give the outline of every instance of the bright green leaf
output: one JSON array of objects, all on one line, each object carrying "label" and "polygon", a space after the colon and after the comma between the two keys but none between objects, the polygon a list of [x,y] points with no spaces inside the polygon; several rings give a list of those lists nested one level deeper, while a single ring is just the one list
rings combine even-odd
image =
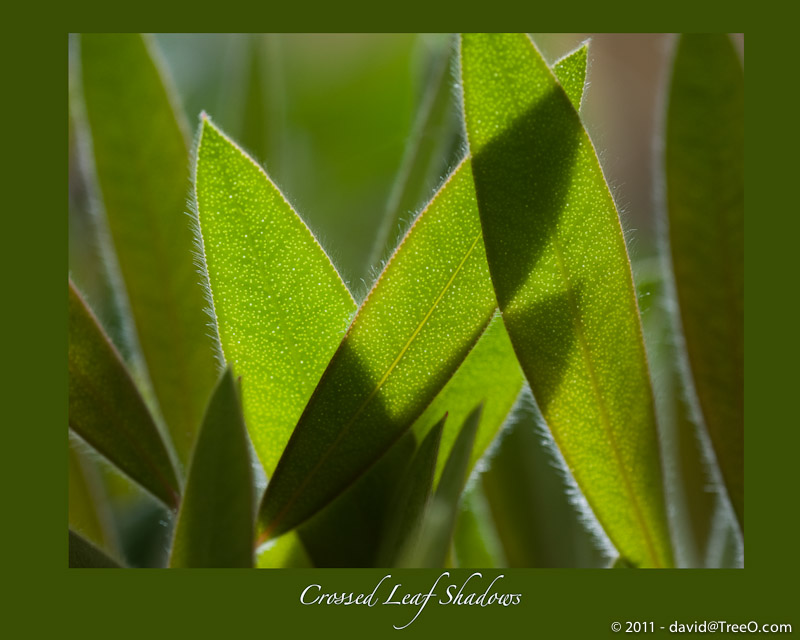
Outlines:
[{"label": "bright green leaf", "polygon": [[401,566],[431,568],[444,566],[451,543],[459,510],[460,499],[468,477],[469,463],[481,415],[482,406],[478,406],[465,420],[449,455],[433,498],[428,502],[418,538],[411,541],[411,545],[406,546],[401,556]]},{"label": "bright green leaf", "polygon": [[232,371],[228,367],[222,375],[212,396],[195,447],[175,530],[170,559],[170,567],[253,567],[254,510],[253,481],[247,432],[244,423]]},{"label": "bright green leaf", "polygon": [[508,333],[539,406],[570,469],[593,510],[619,551],[640,566],[672,566],[672,556],[664,504],[658,443],[651,390],[631,272],[618,215],[592,145],[570,100],[526,35],[464,35],[460,46],[464,107],[479,209],[492,279]]},{"label": "bright green leaf", "polygon": [[730,38],[725,34],[681,35],[675,57],[666,126],[666,180],[669,217],[669,239],[681,322],[694,388],[730,500],[743,532],[744,472],[744,80],[743,66]]},{"label": "bright green leaf", "polygon": [[425,509],[431,495],[442,433],[447,418],[447,414],[432,427],[419,447],[398,484],[389,515],[385,522],[380,551],[378,557],[378,566],[385,567],[393,566],[404,546],[415,547]]},{"label": "bright green leaf", "polygon": [[496,305],[488,274],[469,165],[462,163],[416,221],[357,314],[344,339],[332,359],[299,422],[265,494],[260,519],[265,531],[263,538],[280,534],[299,524],[335,498],[406,431],[456,371],[489,322]]},{"label": "bright green leaf", "polygon": [[189,162],[186,129],[154,56],[150,39],[131,34],[92,34],[80,36],[81,75],[86,119],[89,127],[100,199],[104,208],[139,341],[158,402],[182,463],[186,462],[216,375],[212,341],[207,335],[204,298],[193,261],[193,239],[186,208]]},{"label": "bright green leaf", "polygon": [[584,43],[581,47],[566,55],[553,66],[553,72],[558,80],[576,111],[579,111],[586,81],[588,53],[588,44]]},{"label": "bright green leaf", "polygon": [[68,545],[69,555],[69,568],[121,568],[118,562],[109,557],[103,552],[91,543],[74,532],[70,528]]},{"label": "bright green leaf", "polygon": [[267,474],[271,474],[323,370],[339,344],[356,305],[320,245],[263,170],[204,116],[198,143],[195,183],[198,219],[221,348],[235,375],[242,378],[242,401],[245,419],[256,451]]},{"label": "bright green leaf", "polygon": [[[470,463],[470,470],[484,454],[491,444],[505,421],[522,387],[524,378],[502,320],[496,319],[491,324],[457,372],[413,426],[412,430],[418,438],[422,437],[441,415],[447,412],[450,417],[443,435],[436,476],[437,483],[459,429],[470,412],[480,400],[484,401],[483,413]],[[587,45],[583,45],[556,64],[554,70],[560,80],[569,82],[570,98],[577,109],[580,103],[585,83],[587,55]]]},{"label": "bright green leaf", "polygon": [[451,149],[457,139],[460,125],[452,105],[451,74],[452,42],[449,38],[444,42],[433,44],[439,48],[433,54],[426,85],[400,166],[391,189],[370,262],[376,265],[388,249],[396,247],[405,220],[427,198],[446,169]]},{"label": "bright green leaf", "polygon": [[313,566],[297,532],[293,531],[269,542],[257,551],[256,562],[256,567],[265,569],[274,568],[309,568]]},{"label": "bright green leaf", "polygon": [[178,480],[169,454],[154,422],[119,355],[70,281],[69,292],[68,372],[69,376],[69,426],[72,430],[125,473],[169,506],[177,505],[179,490]]}]

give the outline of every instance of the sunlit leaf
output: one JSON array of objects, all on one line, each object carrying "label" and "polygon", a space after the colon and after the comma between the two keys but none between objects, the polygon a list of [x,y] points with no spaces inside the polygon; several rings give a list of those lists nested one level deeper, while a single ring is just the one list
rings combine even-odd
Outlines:
[{"label": "sunlit leaf", "polygon": [[222,375],[209,403],[193,453],[185,489],[176,525],[170,559],[170,567],[253,567],[254,508],[253,481],[247,433],[243,420],[236,387],[231,371],[228,367]]},{"label": "sunlit leaf", "polygon": [[[437,483],[453,443],[464,420],[480,401],[484,402],[482,417],[470,463],[470,470],[484,454],[493,441],[519,394],[523,381],[523,375],[502,321],[497,319],[493,321],[457,372],[413,426],[413,432],[419,437],[423,436],[441,415],[447,412],[450,417],[443,435],[436,476]],[[569,83],[569,96],[577,109],[580,103],[585,82],[587,55],[587,44],[564,57],[554,68],[558,78]]]},{"label": "sunlit leaf", "polygon": [[675,56],[666,125],[666,179],[670,245],[681,324],[694,388],[730,500],[743,532],[744,490],[744,69],[730,38],[723,34],[681,35]]},{"label": "sunlit leaf", "polygon": [[151,40],[135,34],[92,34],[80,36],[80,67],[86,119],[89,127],[99,196],[103,206],[148,373],[181,461],[186,462],[216,375],[212,341],[207,335],[206,319],[203,310],[206,305],[193,261],[192,234],[186,208],[189,162],[186,129],[154,57]]},{"label": "sunlit leaf", "polygon": [[178,500],[179,485],[172,461],[156,426],[119,355],[99,326],[95,318],[70,281],[69,288],[68,375],[69,379],[69,427],[83,439],[130,477],[168,505],[175,506]]},{"label": "sunlit leaf", "polygon": [[389,248],[393,248],[400,238],[403,224],[419,207],[429,195],[446,170],[452,148],[457,139],[460,125],[452,105],[451,74],[452,40],[433,44],[438,48],[433,52],[426,84],[400,166],[391,189],[370,262],[376,265]]},{"label": "sunlit leaf", "polygon": [[256,567],[265,569],[274,568],[309,568],[313,566],[309,557],[297,533],[293,531],[269,542],[257,551],[256,560]]},{"label": "sunlit leaf", "polygon": [[221,349],[237,377],[242,377],[242,402],[246,422],[253,444],[267,475],[271,475],[297,421],[322,372],[340,342],[356,306],[322,248],[263,170],[208,119],[203,117],[198,145],[195,184],[198,218]]},{"label": "sunlit leaf", "polygon": [[265,539],[293,528],[332,500],[398,439],[413,423],[458,368],[491,319],[496,304],[490,284],[472,186],[471,171],[467,162],[459,167],[410,230],[361,308],[328,366],[298,424],[266,492],[260,516]]},{"label": "sunlit leaf", "polygon": [[459,510],[460,498],[468,477],[469,463],[481,415],[481,408],[479,405],[465,420],[449,455],[433,498],[428,502],[420,528],[418,539],[414,539],[405,547],[401,556],[401,566],[429,568],[440,567],[444,565],[449,551]]},{"label": "sunlit leaf", "polygon": [[69,553],[69,568],[120,568],[119,563],[108,556],[89,541],[74,532],[70,528],[68,545]]},{"label": "sunlit leaf", "polygon": [[479,208],[492,279],[508,333],[539,406],[572,473],[611,540],[624,556],[640,566],[671,566],[672,556],[664,504],[658,443],[651,390],[631,272],[618,215],[592,145],[570,100],[526,35],[464,35],[461,44],[461,66],[465,115]]},{"label": "sunlit leaf", "polygon": [[432,491],[437,458],[439,454],[442,433],[447,415],[431,428],[419,447],[399,482],[391,504],[390,513],[384,525],[381,546],[378,558],[378,566],[387,567],[393,566],[404,546],[416,546],[422,520]]}]

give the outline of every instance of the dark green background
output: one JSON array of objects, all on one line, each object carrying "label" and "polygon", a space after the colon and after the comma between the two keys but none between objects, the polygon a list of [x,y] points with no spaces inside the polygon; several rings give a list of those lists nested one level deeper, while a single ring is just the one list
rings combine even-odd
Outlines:
[{"label": "dark green background", "polygon": [[[796,118],[781,91],[780,65],[760,66],[752,106],[763,119],[762,131],[750,137],[750,193],[758,196],[758,208],[747,221],[746,446],[748,536],[745,570],[506,570],[505,587],[522,594],[522,604],[508,608],[428,607],[409,629],[395,632],[399,607],[302,607],[298,595],[309,582],[320,582],[339,591],[368,590],[386,573],[382,570],[250,571],[69,571],[66,566],[66,417],[67,411],[66,312],[67,228],[65,171],[66,156],[67,30],[214,30],[252,28],[260,22],[266,30],[434,30],[468,26],[442,10],[437,18],[429,2],[422,10],[428,25],[411,21],[415,10],[406,3],[396,8],[403,18],[385,14],[384,23],[362,24],[379,6],[371,4],[360,25],[336,3],[317,13],[307,6],[293,8],[299,18],[254,17],[250,8],[236,12],[230,4],[215,9],[230,11],[229,23],[216,21],[213,11],[203,25],[176,7],[172,18],[155,23],[131,18],[101,23],[102,13],[85,22],[74,11],[66,22],[53,15],[54,29],[37,31],[33,52],[30,33],[20,28],[7,43],[5,107],[20,110],[6,121],[5,151],[23,175],[7,182],[4,239],[6,297],[3,316],[13,326],[5,331],[6,411],[3,419],[6,557],[5,581],[13,600],[7,610],[24,625],[15,636],[30,637],[45,625],[60,635],[117,637],[218,636],[268,638],[291,633],[301,637],[407,635],[473,637],[481,632],[549,638],[613,636],[611,621],[642,620],[664,624],[723,619],[731,622],[792,623],[797,634],[800,624],[797,608],[797,413],[793,405],[798,377],[787,339],[795,330],[795,199],[775,189],[784,180],[795,180],[796,160],[786,135]],[[529,4],[524,17],[510,15],[496,2],[487,7],[498,20],[475,14],[472,27],[541,30],[694,30],[741,31],[744,23],[731,4],[701,7],[691,4],[691,21],[661,16],[657,7],[638,2],[635,14],[595,4],[576,26],[542,16],[542,8]],[[395,572],[411,590],[429,588],[439,571]],[[758,65],[767,37],[756,35],[755,60]],[[770,33],[769,44],[776,48],[789,39]],[[578,10],[559,8],[574,19]],[[23,24],[11,15],[6,25]],[[633,23],[643,12],[651,19]],[[463,580],[470,572],[455,573]]]}]

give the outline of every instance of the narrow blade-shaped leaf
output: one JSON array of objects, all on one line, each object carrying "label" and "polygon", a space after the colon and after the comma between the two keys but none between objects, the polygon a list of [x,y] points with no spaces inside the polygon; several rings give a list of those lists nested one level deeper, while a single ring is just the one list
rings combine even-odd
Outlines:
[{"label": "narrow blade-shaped leaf", "polygon": [[404,220],[421,205],[430,194],[452,160],[450,156],[458,136],[460,124],[452,107],[451,74],[450,70],[453,53],[452,40],[450,35],[447,41],[433,43],[437,48],[433,54],[427,81],[399,169],[392,187],[369,264],[377,264],[389,248],[394,248],[401,235]]},{"label": "narrow blade-shaped leaf", "polygon": [[309,568],[313,566],[297,532],[291,532],[271,541],[257,551],[256,560],[256,567],[265,569],[278,568]]},{"label": "narrow blade-shaped leaf", "polygon": [[68,362],[69,384],[69,425],[72,430],[131,478],[169,506],[177,506],[179,491],[178,480],[169,454],[154,422],[119,355],[70,281],[69,288],[69,331]]},{"label": "narrow blade-shaped leaf", "polygon": [[204,298],[193,261],[193,237],[186,211],[189,159],[185,126],[157,64],[150,39],[134,34],[87,34],[80,37],[81,75],[86,119],[89,126],[98,190],[105,212],[138,337],[152,385],[181,461],[186,463],[210,392],[216,379],[213,344],[207,333]]},{"label": "narrow blade-shaped leaf", "polygon": [[651,389],[631,271],[618,215],[591,143],[570,100],[526,35],[463,35],[461,45],[461,65],[465,116],[480,214],[491,274],[506,328],[537,401],[571,471],[604,528],[621,553],[640,566],[671,566],[672,556],[663,497],[661,468]]},{"label": "narrow blade-shaped leaf", "polygon": [[[444,431],[441,448],[442,454],[438,458],[436,476],[437,482],[461,426],[478,399],[483,399],[484,403],[481,422],[470,462],[470,470],[485,453],[498,433],[521,390],[524,378],[504,325],[498,317],[493,321],[457,372],[413,426],[412,430],[418,438],[422,437],[441,414],[447,412],[450,418]],[[579,108],[585,84],[588,45],[584,45],[555,64],[554,71],[561,82],[567,82],[569,87],[568,94],[575,108]]]},{"label": "narrow blade-shaped leaf", "polygon": [[232,371],[228,367],[222,375],[210,401],[195,447],[175,530],[170,559],[170,567],[253,567],[254,506],[254,489],[247,432],[244,423]]},{"label": "narrow blade-shaped leaf", "polygon": [[743,532],[744,494],[744,69],[729,35],[720,34],[681,35],[675,56],[666,126],[666,179],[669,220],[669,240],[681,323],[694,388],[730,500]]},{"label": "narrow blade-shaped leaf", "polygon": [[203,116],[197,152],[195,183],[198,219],[221,348],[235,375],[242,378],[242,402],[246,422],[256,451],[267,474],[271,474],[314,387],[342,338],[356,306],[323,249],[263,170],[208,119]]},{"label": "narrow blade-shaped leaf", "polygon": [[90,542],[74,532],[70,528],[68,545],[69,553],[69,568],[121,568],[118,562],[108,556]]},{"label": "narrow blade-shaped leaf", "polygon": [[499,317],[495,317],[456,373],[412,427],[415,436],[421,439],[435,423],[436,417],[446,412],[449,417],[443,433],[440,449],[441,453],[436,464],[436,482],[438,482],[447,459],[463,423],[478,402],[483,400],[484,406],[469,465],[470,471],[486,452],[506,420],[522,388],[524,378],[503,323]]},{"label": "narrow blade-shaped leaf", "polygon": [[80,449],[86,447],[75,434],[69,433],[69,468],[68,517],[69,527],[100,548],[115,550],[117,545],[117,540],[108,496],[100,472],[96,467],[96,462]]},{"label": "narrow blade-shaped leaf", "polygon": [[265,494],[260,517],[266,539],[300,524],[343,491],[408,429],[454,373],[490,321],[496,305],[488,274],[468,162],[459,167],[416,221],[357,314],[302,415]]},{"label": "narrow blade-shaped leaf", "polygon": [[420,567],[427,568],[442,567],[445,563],[452,539],[459,510],[459,502],[467,479],[471,454],[480,421],[482,408],[479,404],[470,414],[464,422],[448,457],[433,499],[429,503],[424,515],[418,540],[412,540],[413,546],[405,547],[401,562],[402,566]]},{"label": "narrow blade-shaped leaf", "polygon": [[558,80],[576,111],[579,111],[586,82],[588,54],[588,42],[584,44],[558,61],[553,67],[553,72]]},{"label": "narrow blade-shaped leaf", "polygon": [[419,447],[398,485],[396,494],[393,498],[390,514],[385,523],[378,560],[378,566],[385,567],[393,566],[404,546],[415,546],[424,512],[432,491],[437,458],[439,454],[441,438],[447,414],[431,428]]},{"label": "narrow blade-shaped leaf", "polygon": [[492,518],[480,483],[476,482],[464,494],[453,537],[453,552],[456,565],[460,568],[496,568],[506,566],[501,544],[493,524]]}]

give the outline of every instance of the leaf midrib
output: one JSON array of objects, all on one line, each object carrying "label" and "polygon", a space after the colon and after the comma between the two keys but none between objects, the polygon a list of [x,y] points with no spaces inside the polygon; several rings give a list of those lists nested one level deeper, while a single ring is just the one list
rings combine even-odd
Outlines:
[{"label": "leaf midrib", "polygon": [[479,231],[476,235],[465,255],[443,288],[425,316],[420,322],[396,358],[388,368],[373,390],[347,423],[342,429],[335,440],[329,447],[322,457],[312,469],[298,488],[293,493],[282,510],[277,515],[270,526],[266,528],[264,532],[257,542],[257,546],[268,540],[270,536],[302,491],[333,452],[357,419],[379,391],[410,347],[413,342],[436,308],[473,252],[483,234]]}]

